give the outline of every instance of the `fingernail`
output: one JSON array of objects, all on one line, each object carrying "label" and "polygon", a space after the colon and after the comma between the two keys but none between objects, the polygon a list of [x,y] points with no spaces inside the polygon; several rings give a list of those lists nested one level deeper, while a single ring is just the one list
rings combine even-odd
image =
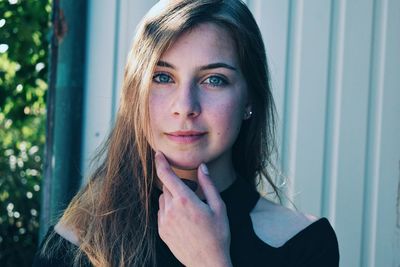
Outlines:
[{"label": "fingernail", "polygon": [[201,163],[200,168],[203,173],[203,174],[208,175],[209,175],[209,172],[207,167],[206,164],[202,163]]}]

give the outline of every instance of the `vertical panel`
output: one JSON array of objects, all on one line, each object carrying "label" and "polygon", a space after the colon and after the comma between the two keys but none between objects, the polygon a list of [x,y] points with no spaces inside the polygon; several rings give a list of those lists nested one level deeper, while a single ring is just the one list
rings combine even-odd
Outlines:
[{"label": "vertical panel", "polygon": [[[396,267],[400,266],[400,133],[400,74],[399,70],[400,64],[400,1],[396,0],[391,0],[385,1],[378,1],[381,11],[382,26],[381,31],[383,34],[386,30],[386,35],[381,34],[379,38],[386,38],[382,43],[382,62],[383,68],[382,73],[383,77],[379,85],[383,87],[382,112],[380,143],[380,152],[378,173],[379,177],[377,204],[376,240],[375,249],[375,262],[370,266],[391,266]],[[386,15],[384,17],[385,11],[385,5],[387,5]],[[385,20],[387,20],[385,29]]]},{"label": "vertical panel", "polygon": [[100,144],[108,134],[112,121],[113,78],[114,68],[114,47],[116,12],[116,1],[97,0],[93,0],[88,2],[88,33],[86,54],[87,56],[85,91],[85,102],[84,117],[82,163],[84,175],[86,176],[88,172],[88,162],[94,151]]},{"label": "vertical panel", "polygon": [[295,49],[300,49],[301,57],[299,76],[298,103],[297,117],[298,124],[295,160],[296,168],[294,184],[295,192],[294,200],[298,208],[304,212],[320,215],[321,205],[320,201],[322,186],[323,151],[324,147],[325,117],[323,112],[326,108],[326,100],[327,91],[326,87],[327,81],[327,69],[329,52],[330,6],[327,2],[318,0],[304,1],[303,13],[302,32],[302,42],[301,46]]},{"label": "vertical panel", "polygon": [[[298,117],[298,103],[300,71],[302,36],[303,9],[304,1],[295,1],[291,0],[289,7],[289,16],[287,45],[285,87],[284,105],[282,117],[283,117],[283,137],[281,151],[281,159],[282,171],[293,180],[295,179],[295,174],[296,170],[295,157],[297,146]],[[291,200],[292,199],[294,190],[293,183],[289,183],[287,190],[287,194]]]},{"label": "vertical panel", "polygon": [[331,1],[330,34],[329,59],[327,67],[328,69],[327,92],[325,116],[325,136],[323,158],[324,162],[322,180],[323,178],[321,201],[321,214],[330,219],[331,223],[335,223],[335,219],[337,184],[337,177],[339,137],[341,106],[343,76],[342,67],[343,69],[344,45],[344,32],[346,15],[345,0]]},{"label": "vertical panel", "polygon": [[338,239],[341,244],[342,259],[350,266],[360,266],[360,246],[362,234],[362,216],[363,196],[365,170],[364,163],[366,148],[368,103],[370,64],[371,39],[372,11],[373,4],[371,0],[353,1],[346,2],[346,17],[343,69],[343,76],[340,125],[338,155],[339,160],[337,176],[337,189],[335,226],[339,233]]},{"label": "vertical panel", "polygon": [[384,50],[386,38],[386,33],[387,1],[382,1],[374,0],[373,28],[370,70],[369,106],[368,111],[367,150],[365,162],[365,174],[363,218],[363,228],[361,244],[362,253],[361,258],[361,266],[375,266],[376,233],[377,213],[379,182],[379,173],[381,149],[382,111],[383,86],[384,72]]}]

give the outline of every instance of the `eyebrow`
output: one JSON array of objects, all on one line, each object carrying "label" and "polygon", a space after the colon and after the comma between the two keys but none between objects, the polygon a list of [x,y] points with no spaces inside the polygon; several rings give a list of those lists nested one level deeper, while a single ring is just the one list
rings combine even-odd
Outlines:
[{"label": "eyebrow", "polygon": [[[206,70],[220,68],[226,68],[235,71],[238,69],[228,64],[221,62],[216,62],[218,63],[213,63],[202,66],[198,69],[202,70]],[[171,69],[176,69],[173,65],[165,61],[160,60],[157,62],[157,66],[164,67],[173,68]]]}]

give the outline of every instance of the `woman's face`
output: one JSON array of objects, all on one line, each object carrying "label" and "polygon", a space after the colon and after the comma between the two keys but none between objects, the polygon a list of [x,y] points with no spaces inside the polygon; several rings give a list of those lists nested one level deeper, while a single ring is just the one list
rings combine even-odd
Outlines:
[{"label": "woman's face", "polygon": [[212,23],[202,23],[180,36],[174,43],[161,57],[155,70],[149,96],[150,124],[153,139],[151,145],[154,149],[162,152],[173,166],[183,169],[195,169],[203,162],[226,162],[231,161],[231,149],[238,135],[245,113],[248,102],[246,84],[240,69],[234,42],[226,30]]}]

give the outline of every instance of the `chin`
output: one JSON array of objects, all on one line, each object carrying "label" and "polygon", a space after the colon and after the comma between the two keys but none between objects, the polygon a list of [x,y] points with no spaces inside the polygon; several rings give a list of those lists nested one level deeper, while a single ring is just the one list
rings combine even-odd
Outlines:
[{"label": "chin", "polygon": [[166,157],[168,161],[173,167],[184,170],[190,170],[197,169],[199,166],[203,161],[199,159],[189,158],[182,158],[172,157],[166,156]]}]

